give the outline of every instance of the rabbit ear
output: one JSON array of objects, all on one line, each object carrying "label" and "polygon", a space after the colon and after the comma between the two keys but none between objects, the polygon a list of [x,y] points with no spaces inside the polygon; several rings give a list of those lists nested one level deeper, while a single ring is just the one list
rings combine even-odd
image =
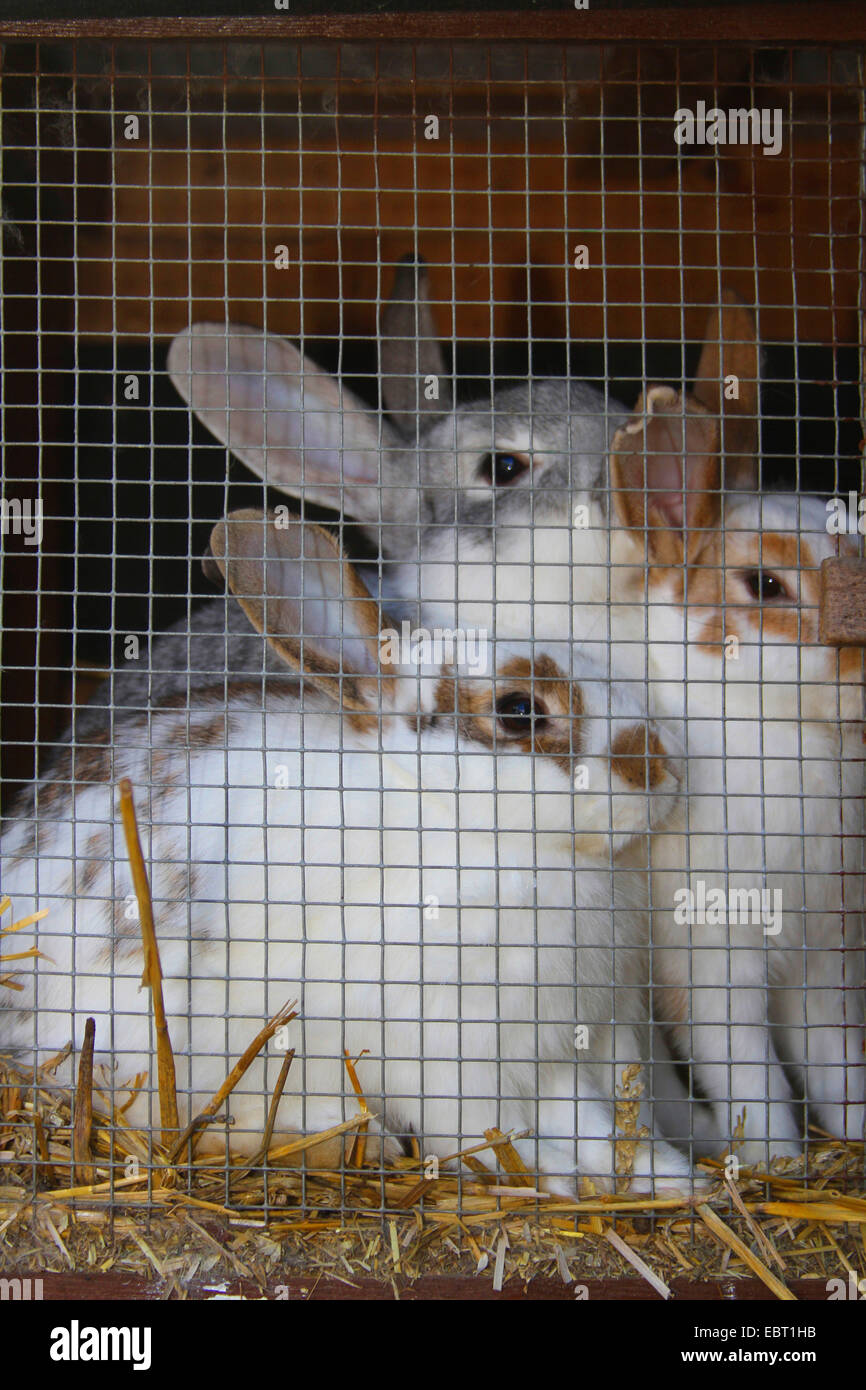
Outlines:
[{"label": "rabbit ear", "polygon": [[201,567],[205,578],[216,588],[224,588],[225,584],[225,575],[215,560],[209,548],[202,557],[201,562]]},{"label": "rabbit ear", "polygon": [[210,545],[214,561],[252,624],[287,664],[299,671],[347,709],[374,710],[379,704],[379,636],[382,624],[379,608],[352,567],[345,561],[334,538],[319,526],[294,522],[284,525],[274,514],[250,509],[234,512],[212,530]]},{"label": "rabbit ear", "polygon": [[[288,341],[245,326],[198,323],[176,336],[168,352],[168,370],[175,387],[204,425],[261,479],[284,492],[352,515],[362,520],[380,519],[380,459],[382,448],[393,444],[391,431],[350,392],[300,354]],[[388,489],[381,494],[383,506],[388,500]]]},{"label": "rabbit ear", "polygon": [[758,423],[760,358],[754,314],[731,290],[725,290],[720,307],[711,310],[706,321],[704,344],[693,389],[693,396],[721,421],[725,482],[728,487],[754,489],[758,483],[757,459],[759,443]]},{"label": "rabbit ear", "polygon": [[[381,340],[380,367],[383,403],[401,434],[413,440],[417,437],[422,416],[430,411],[447,412],[452,408],[452,397],[441,346],[435,330],[429,293],[429,276],[423,259],[408,255],[398,265],[390,297],[381,314],[380,330]],[[427,400],[425,393],[425,378],[435,376],[439,383],[439,399]]]},{"label": "rabbit ear", "polygon": [[721,488],[717,424],[702,405],[665,386],[653,386],[640,398],[634,416],[614,437],[611,464],[611,483],[614,509],[622,526],[636,534],[642,549],[646,545],[649,558],[655,564],[674,565],[693,560],[707,542],[709,532],[715,531],[720,518]]}]

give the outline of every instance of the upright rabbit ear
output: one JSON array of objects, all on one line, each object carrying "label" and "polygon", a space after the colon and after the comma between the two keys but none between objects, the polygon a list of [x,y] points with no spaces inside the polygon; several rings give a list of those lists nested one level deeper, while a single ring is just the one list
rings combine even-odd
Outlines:
[{"label": "upright rabbit ear", "polygon": [[[417,437],[422,416],[433,411],[443,412],[451,410],[452,397],[441,346],[435,330],[430,299],[429,278],[425,262],[409,254],[398,266],[390,297],[381,314],[380,329],[381,340],[380,363],[383,402],[395,425],[406,438],[414,441]],[[427,399],[424,380],[429,377],[438,379],[439,399]]]},{"label": "upright rabbit ear", "polygon": [[261,479],[284,492],[347,513],[361,520],[380,520],[380,506],[389,502],[389,490],[379,491],[381,450],[394,442],[387,427],[354,396],[284,340],[247,327],[204,323],[192,326],[174,338],[168,353],[168,370],[175,387],[204,425]]},{"label": "upright rabbit ear", "polygon": [[706,322],[704,344],[693,389],[694,398],[720,420],[725,487],[754,490],[758,485],[758,464],[759,432],[758,428],[760,356],[754,315],[731,290],[725,290],[720,307],[711,309]]},{"label": "upright rabbit ear", "polygon": [[653,386],[640,398],[633,418],[614,435],[611,462],[612,505],[621,525],[634,534],[651,563],[675,566],[695,559],[719,523],[721,501],[718,426],[705,407],[665,386]]},{"label": "upright rabbit ear", "polygon": [[214,562],[226,579],[230,589],[252,624],[283,660],[347,709],[368,711],[379,705],[379,658],[380,610],[354,570],[344,559],[334,538],[319,526],[294,522],[284,526],[273,513],[244,510],[230,514],[213,529],[210,544]]}]

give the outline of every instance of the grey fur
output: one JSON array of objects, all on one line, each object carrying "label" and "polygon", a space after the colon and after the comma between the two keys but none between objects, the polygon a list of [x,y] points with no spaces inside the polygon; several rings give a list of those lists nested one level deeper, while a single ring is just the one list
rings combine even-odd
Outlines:
[{"label": "grey fur", "polygon": [[[415,442],[422,429],[425,415],[451,411],[452,387],[446,376],[443,352],[436,335],[429,292],[429,283],[423,260],[408,255],[398,265],[390,298],[384,306],[381,319],[380,370],[383,402],[395,426],[408,438]],[[428,377],[437,377],[440,395],[434,400],[427,399],[423,381]]]},{"label": "grey fur", "polygon": [[208,599],[155,638],[138,662],[115,665],[107,679],[99,686],[89,702],[76,711],[70,736],[76,741],[86,740],[109,725],[113,717],[115,724],[137,717],[173,696],[187,694],[190,709],[196,708],[196,690],[212,686],[222,676],[233,680],[240,676],[261,681],[266,671],[270,680],[290,684],[293,677],[252,628],[241,607],[220,597]]}]

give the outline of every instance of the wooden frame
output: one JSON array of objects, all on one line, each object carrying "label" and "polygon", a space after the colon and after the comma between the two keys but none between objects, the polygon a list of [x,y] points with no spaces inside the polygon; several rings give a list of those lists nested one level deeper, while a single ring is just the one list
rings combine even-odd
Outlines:
[{"label": "wooden frame", "polygon": [[[518,1302],[561,1301],[575,1303],[577,1283],[586,1289],[586,1303],[617,1302],[631,1304],[655,1301],[645,1281],[637,1278],[577,1280],[568,1285],[560,1279],[536,1278],[526,1285],[512,1278],[497,1293],[489,1281],[466,1275],[425,1275],[413,1281],[402,1279],[396,1288],[401,1301],[513,1301]],[[390,1282],[368,1277],[357,1278],[354,1285],[332,1278],[279,1274],[262,1289],[250,1278],[218,1282],[223,1296],[278,1302],[367,1301],[394,1302],[395,1290]],[[131,1274],[97,1274],[87,1270],[58,1273],[32,1273],[17,1270],[16,1277],[41,1282],[45,1303],[68,1300],[97,1301],[163,1300],[164,1295],[156,1283]],[[698,1283],[683,1277],[670,1281],[672,1296],[677,1302],[724,1303],[768,1302],[768,1289],[759,1279],[738,1277],[725,1280]],[[793,1279],[786,1285],[799,1302],[827,1302],[824,1281],[816,1279]],[[213,1297],[214,1281],[198,1280],[186,1290],[191,1300]]]},{"label": "wooden frame", "polygon": [[486,39],[651,42],[847,43],[866,40],[866,10],[859,0],[826,0],[820,4],[740,4],[723,7],[703,5],[684,8],[589,10],[429,12],[298,16],[290,13],[264,17],[36,20],[0,21],[0,39],[114,38],[146,41],[181,39],[288,40],[482,40]]},{"label": "wooden frame", "polygon": [[[735,5],[721,9],[706,4],[690,8],[525,12],[513,11],[299,16],[290,14],[261,18],[98,19],[0,21],[0,40],[11,42],[93,39],[119,39],[140,43],[202,40],[223,41],[348,41],[409,42],[414,40],[551,42],[700,43],[853,45],[866,41],[866,9],[860,0],[833,0],[824,4]],[[557,1281],[537,1280],[526,1291],[516,1280],[496,1295],[488,1283],[458,1276],[424,1278],[400,1290],[405,1299],[574,1300],[574,1289]],[[78,1270],[72,1275],[43,1275],[49,1299],[119,1300],[162,1297],[156,1285],[128,1276],[97,1276]],[[700,1301],[767,1299],[767,1289],[760,1281],[737,1278],[714,1284],[675,1280],[673,1290],[677,1298]],[[367,1279],[357,1291],[332,1280],[316,1288],[316,1299],[392,1300],[391,1286]],[[627,1302],[647,1298],[647,1286],[642,1280],[589,1281],[591,1301],[610,1299]],[[826,1291],[820,1281],[796,1280],[789,1284],[798,1299],[826,1299]],[[291,1300],[302,1300],[308,1279],[287,1279]],[[260,1293],[253,1284],[231,1284],[231,1292],[255,1297]],[[833,592],[842,607],[845,595]]]}]

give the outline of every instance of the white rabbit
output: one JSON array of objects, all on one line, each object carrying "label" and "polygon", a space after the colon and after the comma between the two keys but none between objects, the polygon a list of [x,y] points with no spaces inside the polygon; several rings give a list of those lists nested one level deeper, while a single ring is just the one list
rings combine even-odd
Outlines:
[{"label": "white rabbit", "polygon": [[[284,683],[221,682],[201,690],[193,713],[174,695],[124,725],[124,738],[110,748],[104,733],[64,755],[24,802],[2,844],[3,886],[19,914],[49,906],[38,940],[45,957],[19,971],[24,994],[0,993],[2,1046],[52,1054],[94,1014],[98,1053],[115,1059],[120,1082],[150,1063],[149,996],[138,988],[143,963],[130,879],[114,808],[114,783],[124,775],[136,786],[145,854],[150,859],[168,1019],[177,1061],[181,1123],[198,1112],[267,1017],[297,995],[301,1013],[287,1041],[297,1048],[275,1134],[328,1128],[356,1110],[342,1056],[368,1051],[358,1071],[382,1135],[421,1135],[424,1153],[443,1158],[480,1139],[489,1125],[534,1131],[518,1148],[552,1191],[573,1193],[576,1174],[611,1185],[615,1168],[614,1090],[627,1063],[647,1061],[646,835],[671,816],[678,794],[678,764],[631,694],[610,684],[571,642],[495,644],[486,672],[458,646],[443,663],[393,665],[388,623],[328,532],[248,510],[215,527],[211,549],[241,610],[305,687],[303,700]],[[256,1150],[281,1057],[272,1055],[249,1071],[229,1101],[232,1149]],[[662,1140],[640,1142],[635,1157],[636,1190],[685,1182],[689,1161]],[[132,1126],[154,1121],[152,1092],[144,1090],[125,1115]]]},{"label": "white rabbit", "polygon": [[[818,645],[812,614],[800,607],[800,573],[836,549],[823,530],[821,504],[743,497],[728,499],[722,526],[720,488],[755,476],[758,350],[752,315],[728,297],[710,319],[693,398],[653,387],[655,417],[645,451],[640,420],[626,426],[617,406],[579,383],[535,382],[497,394],[487,407],[421,401],[416,372],[434,376],[439,367],[424,276],[407,283],[405,271],[388,313],[383,394],[401,433],[396,433],[282,342],[250,331],[200,324],[176,340],[168,359],[174,381],[204,422],[250,466],[287,491],[344,508],[377,532],[388,605],[409,610],[420,599],[427,619],[546,637],[570,631],[616,679],[646,680],[656,714],[688,719],[689,830],[668,849],[667,874],[654,877],[653,893],[669,954],[659,956],[660,981],[678,985],[664,996],[684,1055],[713,1103],[713,1136],[724,1144],[742,1105],[748,1106],[746,1156],[757,1157],[763,1139],[790,1154],[801,1131],[780,1062],[797,1069],[816,1118],[835,1134],[859,1137],[863,1126],[862,888],[853,854],[861,829],[862,753],[859,747],[859,663]],[[712,927],[690,955],[688,934],[672,931],[673,892],[689,884],[688,871],[708,885],[783,890],[785,928],[773,939],[747,928],[748,949]],[[719,563],[732,527],[746,528],[728,554],[723,584],[746,607],[749,650],[741,640],[738,666],[693,637],[707,623],[722,624]],[[774,592],[775,568],[753,593],[742,577],[758,575],[766,531],[779,532],[787,580]],[[632,459],[619,489],[608,497],[604,440],[616,426],[616,455]],[[641,531],[646,485],[661,508],[647,548]],[[738,378],[739,396],[729,401],[721,380]],[[418,332],[417,362],[407,361],[405,345]],[[733,832],[748,827],[748,861],[738,862],[746,846]],[[816,834],[832,819],[845,834]],[[693,506],[704,487],[711,492],[701,512]],[[683,1016],[697,1025],[686,1039]]]}]

